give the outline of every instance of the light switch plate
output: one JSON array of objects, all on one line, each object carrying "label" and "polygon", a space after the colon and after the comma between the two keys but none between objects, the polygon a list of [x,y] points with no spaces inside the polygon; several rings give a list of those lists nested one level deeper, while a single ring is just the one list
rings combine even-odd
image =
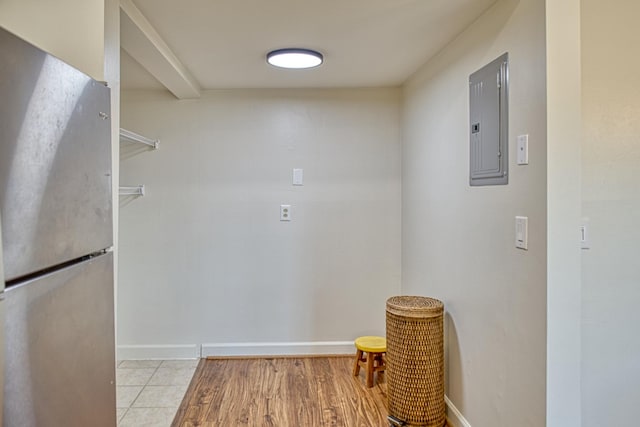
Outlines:
[{"label": "light switch plate", "polygon": [[293,185],[296,186],[302,186],[303,184],[303,169],[293,169]]},{"label": "light switch plate", "polygon": [[291,205],[280,205],[280,221],[291,221]]},{"label": "light switch plate", "polygon": [[528,250],[528,217],[516,216],[515,219],[515,247],[521,249]]},{"label": "light switch plate", "polygon": [[529,163],[528,158],[528,134],[523,135],[519,135],[517,138],[517,165],[526,165]]}]

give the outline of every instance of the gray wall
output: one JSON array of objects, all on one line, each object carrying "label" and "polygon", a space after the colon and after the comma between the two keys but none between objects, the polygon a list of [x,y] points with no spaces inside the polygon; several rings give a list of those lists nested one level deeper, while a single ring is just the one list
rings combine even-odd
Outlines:
[{"label": "gray wall", "polygon": [[[366,334],[384,334],[385,298],[400,292],[400,89],[364,89],[360,90],[283,90],[211,91],[198,100],[178,101],[166,92],[143,91],[122,93],[122,126],[162,140],[158,151],[139,152],[135,147],[121,145],[121,185],[145,183],[149,194],[137,200],[120,199],[120,277],[118,305],[119,357],[191,357],[201,344],[236,354],[260,350],[260,346],[282,344],[281,352],[300,353],[302,342],[335,341],[346,343],[338,350],[352,352],[352,338]],[[279,204],[292,204],[293,220],[289,223],[279,221]],[[292,187],[292,168],[304,168],[305,185]],[[268,354],[279,349],[271,347],[262,350]]]},{"label": "gray wall", "polygon": [[583,286],[582,311],[582,415],[583,427],[593,427],[637,424],[635,415],[640,397],[640,341],[638,330],[640,323],[640,271],[638,243],[640,239],[638,224],[640,217],[640,90],[638,83],[640,60],[637,55],[640,35],[637,19],[640,14],[640,3],[633,1],[602,2],[597,0],[582,0],[583,140],[582,170],[583,176],[583,215],[588,218],[591,248],[583,251],[582,282]]},{"label": "gray wall", "polygon": [[[403,293],[429,295],[443,300],[446,308],[446,394],[472,426],[545,426],[546,318],[546,169],[545,10],[543,1],[500,1],[426,65],[405,85],[403,109],[402,214],[402,257]],[[471,188],[468,183],[469,156],[468,139],[468,75],[505,52],[510,54],[509,185]],[[529,251],[515,249],[514,218],[517,214],[529,217]],[[529,133],[530,165],[521,167],[515,164],[516,135]]]}]

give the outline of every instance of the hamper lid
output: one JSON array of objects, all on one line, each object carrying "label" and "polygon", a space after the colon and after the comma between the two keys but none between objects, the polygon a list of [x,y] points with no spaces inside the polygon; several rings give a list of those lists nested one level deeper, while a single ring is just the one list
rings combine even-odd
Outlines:
[{"label": "hamper lid", "polygon": [[433,317],[442,315],[444,309],[444,305],[440,300],[428,297],[416,296],[395,296],[388,299],[386,305],[387,311],[396,315],[410,317]]}]

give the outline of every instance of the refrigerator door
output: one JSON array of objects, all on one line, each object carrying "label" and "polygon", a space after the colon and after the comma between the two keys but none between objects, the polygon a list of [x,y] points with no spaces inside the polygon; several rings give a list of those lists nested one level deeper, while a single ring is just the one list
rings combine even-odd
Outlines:
[{"label": "refrigerator door", "polygon": [[[4,277],[3,264],[1,237],[1,229],[2,219],[0,215],[0,293],[0,363],[0,384],[4,383],[3,377],[4,365],[4,327],[5,323],[4,296],[4,291],[5,285],[3,277]],[[2,427],[3,409],[1,404],[0,407],[0,427]],[[3,387],[0,385],[0,401],[4,401]]]},{"label": "refrigerator door", "polygon": [[116,426],[114,326],[113,279],[113,254],[107,253],[30,281],[10,287],[5,292],[6,323],[5,328],[4,413],[4,427],[34,427],[38,426],[57,427]]},{"label": "refrigerator door", "polygon": [[0,142],[0,210],[3,220],[3,236],[5,279],[9,281],[112,246],[111,157],[110,124],[107,114],[110,110],[109,89],[79,71],[0,28]]}]

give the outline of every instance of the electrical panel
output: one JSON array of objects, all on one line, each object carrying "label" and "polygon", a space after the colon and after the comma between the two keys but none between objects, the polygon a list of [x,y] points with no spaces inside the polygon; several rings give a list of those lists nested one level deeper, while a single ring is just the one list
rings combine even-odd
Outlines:
[{"label": "electrical panel", "polygon": [[469,76],[470,100],[470,186],[503,185],[508,184],[508,52],[501,56],[484,67]]}]

